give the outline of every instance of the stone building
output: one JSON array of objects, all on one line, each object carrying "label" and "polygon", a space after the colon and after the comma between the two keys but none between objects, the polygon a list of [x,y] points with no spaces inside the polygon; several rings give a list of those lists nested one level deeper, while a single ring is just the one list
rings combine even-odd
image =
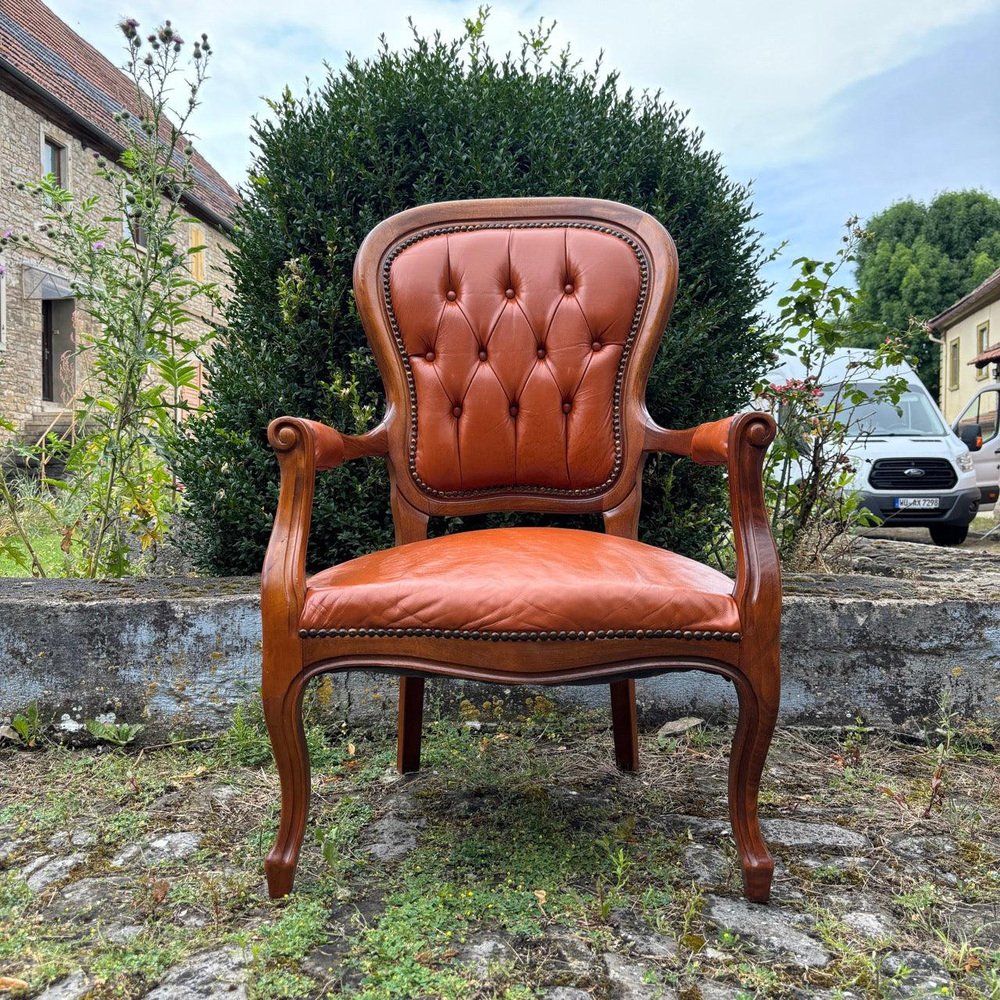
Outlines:
[{"label": "stone building", "polygon": [[[137,111],[133,82],[38,0],[0,1],[0,230],[39,236],[44,210],[37,198],[16,185],[54,172],[62,186],[78,198],[96,195],[106,202],[103,215],[122,217],[123,234],[127,233],[122,207],[112,204],[110,186],[96,175],[97,154],[116,162],[127,141],[125,126],[114,118],[121,110]],[[73,297],[66,268],[56,259],[36,250],[10,243],[0,261],[0,411],[27,441],[37,440],[48,428],[63,425],[85,378],[85,361],[75,353],[75,333],[85,321]],[[195,221],[181,238],[206,249],[190,258],[195,278],[226,284],[225,250],[238,195],[201,155],[194,154],[195,185],[184,206]],[[193,303],[194,324],[207,331],[214,317],[208,300]]]}]

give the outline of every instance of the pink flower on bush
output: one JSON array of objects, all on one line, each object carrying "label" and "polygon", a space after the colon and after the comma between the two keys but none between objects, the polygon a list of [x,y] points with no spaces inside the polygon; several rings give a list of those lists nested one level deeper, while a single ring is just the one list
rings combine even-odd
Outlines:
[{"label": "pink flower on bush", "polygon": [[91,249],[94,251],[100,251],[106,248],[106,242],[103,240],[96,240],[91,245]]},{"label": "pink flower on bush", "polygon": [[778,400],[783,401],[799,396],[807,396],[814,399],[820,398],[823,393],[823,388],[816,384],[814,375],[805,379],[791,378],[783,383],[771,383],[766,393]]}]

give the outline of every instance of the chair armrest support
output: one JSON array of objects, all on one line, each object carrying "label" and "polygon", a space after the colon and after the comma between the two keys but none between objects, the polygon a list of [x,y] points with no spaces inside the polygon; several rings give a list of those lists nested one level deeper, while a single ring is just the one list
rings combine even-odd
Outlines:
[{"label": "chair armrest support", "polygon": [[727,469],[736,557],[736,580],[735,597],[744,626],[759,631],[756,622],[766,623],[776,642],[780,611],[781,589],[780,565],[764,500],[763,481],[763,464],[766,451],[776,434],[776,424],[769,414],[753,410],[684,430],[663,429],[649,419],[646,427],[645,450],[649,452],[667,452],[690,458],[700,465],[725,465]]},{"label": "chair armrest support", "polygon": [[262,617],[274,626],[264,633],[287,630],[290,635],[296,630],[305,595],[305,569],[308,538],[310,530],[316,472],[335,468],[353,458],[388,454],[388,440],[385,422],[363,435],[345,435],[322,423],[306,419],[286,416],[273,420],[268,427],[268,439],[277,456],[281,473],[279,500],[261,575]]}]

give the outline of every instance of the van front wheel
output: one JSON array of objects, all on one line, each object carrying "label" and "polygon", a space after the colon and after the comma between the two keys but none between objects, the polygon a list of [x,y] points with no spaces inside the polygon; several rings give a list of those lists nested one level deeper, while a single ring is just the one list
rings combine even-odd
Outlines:
[{"label": "van front wheel", "polygon": [[938,545],[945,546],[955,546],[960,545],[966,540],[968,533],[968,526],[944,525],[936,525],[929,528],[932,540]]}]

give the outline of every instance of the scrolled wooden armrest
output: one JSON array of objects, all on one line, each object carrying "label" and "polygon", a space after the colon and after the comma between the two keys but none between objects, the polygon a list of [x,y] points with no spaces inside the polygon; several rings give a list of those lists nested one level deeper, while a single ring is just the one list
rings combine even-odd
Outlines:
[{"label": "scrolled wooden armrest", "polygon": [[645,451],[664,452],[691,458],[696,464],[709,465],[729,465],[741,442],[760,450],[766,449],[775,436],[776,428],[774,421],[768,414],[758,411],[752,411],[738,414],[683,430],[676,430],[659,427],[650,419],[646,424]]},{"label": "scrolled wooden armrest", "polygon": [[353,458],[387,454],[387,442],[384,423],[362,435],[346,435],[323,423],[305,418],[283,416],[272,421],[268,428],[268,440],[272,447],[279,455],[303,447],[314,456],[314,471],[323,471],[335,468]]},{"label": "scrolled wooden armrest", "polygon": [[363,435],[345,435],[322,423],[302,418],[283,416],[272,421],[268,428],[268,439],[277,456],[281,470],[279,499],[261,576],[262,612],[265,618],[288,622],[293,631],[304,600],[306,555],[311,519],[316,472],[335,468],[353,458],[388,454],[386,426],[385,422]]},{"label": "scrolled wooden armrest", "polygon": [[[749,411],[684,430],[672,430],[659,427],[650,418],[647,422],[644,446],[647,452],[666,452],[690,458],[696,463],[706,465],[723,465],[727,467],[734,541],[736,552],[736,584],[734,594],[742,620],[748,623],[767,622],[774,635],[769,634],[769,641],[776,641],[780,610],[780,567],[764,499],[762,474],[765,451],[776,435],[776,423],[768,413]],[[756,624],[748,627],[761,628]]]}]

